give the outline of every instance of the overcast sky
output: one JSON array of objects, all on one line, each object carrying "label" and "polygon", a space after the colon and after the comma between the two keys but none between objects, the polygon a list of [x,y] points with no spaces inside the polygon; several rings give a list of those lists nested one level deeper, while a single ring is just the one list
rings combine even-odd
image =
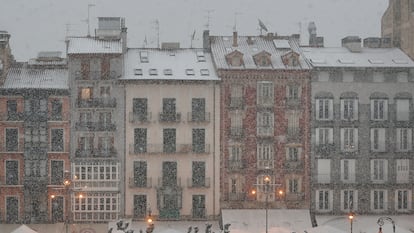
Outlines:
[{"label": "overcast sky", "polygon": [[12,51],[17,61],[24,61],[37,56],[38,51],[65,51],[65,36],[85,36],[89,30],[86,21],[88,14],[88,4],[95,4],[90,9],[90,29],[92,36],[97,25],[97,17],[110,16],[125,17],[128,30],[128,47],[143,47],[145,37],[148,43],[147,47],[155,47],[157,42],[157,32],[156,19],[159,23],[159,34],[160,42],[180,42],[181,47],[191,47],[191,35],[195,32],[195,39],[192,45],[199,48],[202,44],[202,31],[206,29],[209,21],[210,35],[231,35],[235,24],[239,35],[260,35],[258,19],[264,22],[269,31],[284,35],[288,35],[303,32],[303,38],[308,37],[307,28],[309,21],[315,21],[317,28],[317,35],[325,37],[325,45],[330,47],[335,46],[340,46],[340,39],[348,35],[358,35],[362,38],[381,35],[381,18],[388,5],[388,0],[88,0],[0,0],[0,30],[7,30],[11,35],[11,45]]}]

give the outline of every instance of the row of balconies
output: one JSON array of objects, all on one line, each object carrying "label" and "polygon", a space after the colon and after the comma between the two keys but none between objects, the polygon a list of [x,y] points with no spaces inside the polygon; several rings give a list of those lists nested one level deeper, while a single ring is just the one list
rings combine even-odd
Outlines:
[{"label": "row of balconies", "polygon": [[[151,177],[144,180],[140,178],[129,177],[129,187],[132,188],[142,188],[149,189],[154,187],[155,188],[165,186],[169,186],[167,185],[163,185],[162,177],[158,177],[157,181],[157,185],[154,186]],[[186,180],[187,188],[210,188],[210,181],[211,181],[210,177],[206,177],[206,178],[198,180],[191,178],[187,178]],[[177,186],[178,186],[182,187],[181,182],[181,177],[177,178]]]},{"label": "row of balconies", "polygon": [[[289,141],[298,141],[302,140],[302,130],[299,128],[288,128],[287,130],[286,139]],[[266,126],[257,126],[257,136],[260,137],[273,137],[274,135],[274,126],[268,125]],[[229,135],[231,138],[238,139],[243,138],[245,134],[245,128],[244,128],[240,126],[236,127],[230,127]]]},{"label": "row of balconies", "polygon": [[78,108],[115,108],[117,104],[116,98],[108,97],[95,97],[97,98],[81,99],[77,99],[76,103]]},{"label": "row of balconies", "polygon": [[[246,102],[244,97],[230,97],[229,108],[232,109],[244,109],[245,107]],[[287,106],[290,107],[299,107],[302,103],[302,101],[298,98],[285,98],[283,103],[282,104]],[[274,107],[274,99],[272,98],[265,98],[261,100],[263,101],[259,101],[255,104],[259,107]]]},{"label": "row of balconies", "polygon": [[[227,194],[227,200],[230,201],[241,201],[252,200],[249,198],[249,194],[244,192],[237,192],[233,193],[231,192]],[[305,196],[305,193],[301,192],[297,192],[299,193],[285,193],[283,197],[277,197],[283,199],[286,201],[297,201],[304,200]]]},{"label": "row of balconies", "polygon": [[[152,118],[152,114],[151,112],[143,113],[138,113],[130,112],[129,115],[129,122],[132,123],[147,123],[151,122]],[[201,122],[199,123],[206,122],[210,122],[210,113],[208,112],[188,112],[187,115],[187,121],[190,122]],[[181,113],[165,113],[162,112],[158,113],[158,121],[161,122],[179,122],[182,120]]]},{"label": "row of balconies", "polygon": [[129,147],[129,152],[131,155],[148,154],[186,154],[190,153],[195,154],[206,154],[210,153],[210,144],[198,144],[194,145],[192,144],[173,144],[175,145],[167,144],[145,144],[141,145],[137,144],[130,144]]},{"label": "row of balconies", "polygon": [[70,112],[58,113],[54,113],[42,111],[38,111],[40,112],[16,112],[0,113],[0,121],[68,121],[70,116]]},{"label": "row of balconies", "polygon": [[[340,146],[336,144],[332,143],[328,144],[316,145],[314,147],[314,152],[319,155],[330,155],[335,152],[342,153],[346,154],[350,156],[354,155],[355,156],[357,155],[360,149],[358,149],[359,147],[340,148]],[[393,152],[393,153],[397,153],[400,155],[408,154],[412,152],[412,150],[405,150],[393,149],[395,150],[388,149],[382,150],[382,151],[369,149],[369,152],[373,154],[379,154]],[[367,142],[368,145],[371,142]]]},{"label": "row of balconies", "polygon": [[75,128],[76,130],[85,131],[115,131],[116,129],[116,124],[114,123],[110,123],[98,121],[99,122],[78,122],[75,124]]},{"label": "row of balconies", "polygon": [[80,158],[91,158],[95,157],[99,158],[106,157],[116,157],[117,155],[117,150],[114,148],[116,147],[111,147],[107,148],[102,148],[84,149],[77,149],[75,153],[75,157]]},{"label": "row of balconies", "polygon": [[79,71],[74,72],[75,80],[112,80],[117,78],[116,72],[114,71],[107,72],[105,73],[101,71],[84,71],[86,72]]},{"label": "row of balconies", "polygon": [[[304,163],[301,161],[285,161],[283,164],[283,169],[287,171],[303,171],[304,167]],[[230,171],[240,171],[244,170],[247,166],[245,162],[241,160],[229,160],[228,163],[227,169]],[[258,160],[257,163],[257,168],[260,169],[272,169],[276,166],[274,166],[275,161],[273,160]]]}]

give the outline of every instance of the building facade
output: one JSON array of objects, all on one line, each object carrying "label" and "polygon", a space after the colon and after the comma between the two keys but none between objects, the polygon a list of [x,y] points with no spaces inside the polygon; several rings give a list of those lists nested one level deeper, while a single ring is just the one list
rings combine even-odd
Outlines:
[{"label": "building facade", "polygon": [[66,60],[60,57],[60,53],[50,52],[39,53],[38,59],[33,59],[26,63],[15,64],[8,69],[6,78],[0,89],[1,121],[0,125],[2,134],[1,138],[0,183],[0,221],[7,223],[42,223],[56,221],[63,221],[65,213],[65,206],[64,202],[65,196],[63,180],[64,176],[64,171],[70,169],[69,156],[69,99]]},{"label": "building facade", "polygon": [[119,181],[123,180],[124,134],[123,90],[116,85],[118,79],[122,74],[123,55],[126,45],[126,30],[123,18],[112,17],[108,18],[98,18],[99,27],[95,32],[95,37],[69,38],[67,50],[71,107],[71,170],[70,174],[71,182],[70,192],[72,205],[70,219],[76,222],[105,222],[119,219],[123,205],[123,184]]},{"label": "building facade", "polygon": [[309,183],[310,173],[309,154],[310,150],[309,137],[310,101],[310,68],[304,59],[297,42],[297,37],[279,37],[271,34],[264,36],[238,36],[236,31],[232,36],[209,36],[206,31],[204,41],[205,46],[211,45],[211,50],[218,75],[221,80],[220,110],[221,114],[220,133],[221,154],[220,163],[220,174],[221,208],[263,208],[267,206],[271,208],[309,208]]},{"label": "building facade", "polygon": [[181,49],[173,45],[173,47],[158,49],[129,49],[125,57],[125,75],[121,81],[125,89],[125,109],[126,119],[125,141],[127,149],[125,163],[125,190],[125,216],[137,220],[142,220],[150,216],[159,220],[204,220],[215,219],[219,213],[219,122],[220,116],[219,107],[220,87],[214,69],[210,54],[202,49]]},{"label": "building facade", "polygon": [[312,210],[320,214],[347,214],[353,212],[359,214],[391,214],[412,213],[413,172],[412,143],[413,113],[413,61],[398,48],[370,48],[362,47],[360,37],[347,37],[342,40],[343,47],[335,48],[303,48],[305,56],[313,66],[312,77],[312,175]]},{"label": "building facade", "polygon": [[389,0],[389,5],[382,17],[381,26],[382,33],[382,37],[390,38],[393,46],[398,47],[407,54],[414,60],[414,18],[413,14],[414,10],[414,1],[410,0]]}]

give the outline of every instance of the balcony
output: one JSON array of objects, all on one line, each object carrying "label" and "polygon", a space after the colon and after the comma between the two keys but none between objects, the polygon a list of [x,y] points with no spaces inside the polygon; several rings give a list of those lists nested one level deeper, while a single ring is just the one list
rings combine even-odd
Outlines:
[{"label": "balcony", "polygon": [[272,108],[274,105],[274,98],[269,96],[259,96],[257,100],[257,105],[258,107],[267,108]]},{"label": "balcony", "polygon": [[75,153],[75,157],[80,158],[93,158],[112,157],[116,157],[117,153],[116,149],[113,147],[109,147],[111,148],[103,148],[85,149],[77,149]]},{"label": "balcony", "polygon": [[99,180],[93,180],[95,181],[87,180],[73,180],[73,189],[78,190],[85,191],[101,189],[106,191],[109,189],[114,191],[119,190],[119,186],[120,182],[119,180],[107,180],[101,179]]},{"label": "balcony", "polygon": [[303,194],[305,193],[286,193],[286,201],[298,201],[303,200],[305,195]]},{"label": "balcony", "polygon": [[208,178],[203,177],[205,178],[196,179],[198,178],[188,178],[187,181],[187,187],[190,188],[209,188],[210,186],[210,178],[206,177]]},{"label": "balcony", "polygon": [[116,72],[114,71],[106,72],[96,71],[92,71],[86,72],[76,71],[74,75],[75,75],[75,80],[105,80],[116,79],[117,77]]},{"label": "balcony", "polygon": [[142,181],[141,179],[133,177],[133,174],[129,179],[129,187],[132,188],[152,188],[152,178],[146,178],[146,180]]},{"label": "balcony", "polygon": [[228,193],[228,200],[231,201],[244,201],[246,198],[246,193],[238,192],[234,193]]},{"label": "balcony", "polygon": [[194,219],[198,219],[203,220],[201,219],[206,219],[206,208],[202,207],[197,207],[199,208],[192,208],[191,210],[192,214],[192,218]]},{"label": "balcony", "polygon": [[152,118],[152,114],[150,112],[144,113],[139,113],[129,112],[129,122],[132,123],[148,123],[150,122]]},{"label": "balcony", "polygon": [[235,139],[240,138],[244,137],[243,136],[243,129],[240,125],[240,127],[230,127],[230,137]]},{"label": "balcony", "polygon": [[75,125],[75,129],[79,131],[115,131],[116,129],[116,125],[113,123],[101,122],[97,121],[99,122],[77,122]]},{"label": "balcony", "polygon": [[301,100],[298,98],[286,98],[286,106],[289,108],[299,108],[301,105]]},{"label": "balcony", "polygon": [[159,112],[159,121],[162,122],[180,122],[181,118],[181,113],[165,113],[161,112],[160,114]]},{"label": "balcony", "polygon": [[173,144],[169,145],[159,144],[130,144],[129,147],[129,152],[131,155],[148,154],[202,154],[206,154],[210,153],[210,145],[208,144],[203,144],[194,146],[191,144]]},{"label": "balcony", "polygon": [[228,160],[228,170],[231,171],[239,171],[243,169],[243,164],[242,160]]},{"label": "balcony", "polygon": [[23,121],[24,119],[24,113],[22,112],[11,112],[7,113],[1,113],[0,116],[0,121]]},{"label": "balcony", "polygon": [[273,159],[271,160],[257,160],[257,168],[260,169],[270,169],[274,168],[274,161]]},{"label": "balcony", "polygon": [[331,154],[335,152],[335,144],[321,144],[319,145],[315,145],[315,152],[319,154],[326,155],[327,155]]},{"label": "balcony", "polygon": [[48,119],[48,121],[69,121],[70,116],[70,112],[53,113],[49,112]]},{"label": "balcony", "polygon": [[273,137],[274,135],[274,127],[271,125],[264,125],[260,126],[257,126],[257,136],[264,137]]},{"label": "balcony", "polygon": [[77,99],[77,107],[80,108],[115,108],[116,106],[116,99],[114,98],[106,97],[103,97],[99,98],[81,99]]},{"label": "balcony", "polygon": [[210,122],[210,113],[208,112],[188,112],[187,115],[188,122],[197,123]]},{"label": "balcony", "polygon": [[287,140],[290,142],[300,142],[302,139],[302,130],[299,128],[288,128],[287,131]]},{"label": "balcony", "polygon": [[24,119],[27,121],[39,122],[40,121],[46,122],[48,119],[48,113],[45,111],[38,111],[34,112],[28,111],[29,112],[24,112]]},{"label": "balcony", "polygon": [[16,186],[23,185],[22,179],[17,178],[19,177],[13,177],[15,176],[11,175],[8,177],[4,176],[0,176],[0,186]]},{"label": "balcony", "polygon": [[304,167],[304,165],[302,161],[285,161],[284,166],[284,168],[288,171],[303,171]]},{"label": "balcony", "polygon": [[164,182],[162,177],[158,177],[158,181],[157,186],[158,188],[167,187],[177,187],[181,188],[181,178],[179,177],[177,177],[175,181],[172,179],[167,179],[169,178],[164,179]]},{"label": "balcony", "polygon": [[244,103],[244,98],[242,97],[231,97],[230,99],[229,108],[234,109],[244,109],[245,101]]}]

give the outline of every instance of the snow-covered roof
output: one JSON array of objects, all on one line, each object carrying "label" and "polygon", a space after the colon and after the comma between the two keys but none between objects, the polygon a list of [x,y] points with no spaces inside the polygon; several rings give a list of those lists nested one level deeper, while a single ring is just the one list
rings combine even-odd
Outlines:
[{"label": "snow-covered roof", "polygon": [[1,89],[19,89],[23,88],[28,89],[69,89],[68,80],[68,69],[31,69],[23,67],[16,68],[15,67],[10,69],[8,73],[4,84],[0,88]]},{"label": "snow-covered roof", "polygon": [[111,54],[122,53],[122,44],[121,40],[102,40],[90,37],[70,37],[69,40],[68,50],[68,54]]},{"label": "snow-covered roof", "polygon": [[330,48],[302,48],[303,53],[313,67],[375,67],[398,68],[414,68],[414,63],[407,55],[397,48],[362,48],[361,52],[352,52],[344,47],[332,47]]},{"label": "snow-covered roof", "polygon": [[[211,48],[215,64],[218,69],[265,69],[278,70],[282,69],[285,70],[296,70],[311,69],[303,57],[301,50],[296,40],[292,38],[290,39],[271,39],[259,36],[237,36],[237,46],[233,46],[233,36],[213,36],[211,40]],[[262,67],[257,65],[254,60],[253,56],[263,51],[268,52],[271,56],[271,66],[266,66]],[[240,67],[236,66],[232,66],[227,63],[226,56],[235,51],[240,51],[243,55],[243,65]],[[287,66],[282,61],[282,56],[290,51],[293,51],[299,54],[299,66]]]},{"label": "snow-covered roof", "polygon": [[133,49],[128,49],[124,59],[125,65],[124,75],[120,80],[219,80],[215,72],[210,53],[203,51],[203,49]]}]

